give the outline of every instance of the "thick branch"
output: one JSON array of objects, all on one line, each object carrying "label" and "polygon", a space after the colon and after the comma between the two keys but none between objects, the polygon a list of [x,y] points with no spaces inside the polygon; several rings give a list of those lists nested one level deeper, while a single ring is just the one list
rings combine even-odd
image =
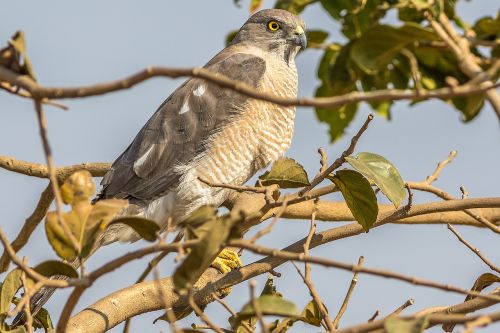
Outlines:
[{"label": "thick branch", "polygon": [[[118,291],[102,299],[84,310],[72,318],[69,323],[68,332],[102,332],[119,324],[128,318],[147,312],[164,309],[164,300],[157,295],[157,285],[153,282],[143,282]],[[198,292],[194,295],[198,305],[207,304],[212,301],[211,294],[225,288],[235,285],[271,270],[285,263],[287,259],[278,258],[270,256],[222,276],[209,268],[202,276],[197,284]],[[500,207],[500,197],[491,199],[472,199],[456,200],[413,206],[408,214],[424,214],[425,212],[449,210],[481,207],[480,202],[487,207]],[[353,236],[363,232],[362,227],[356,223],[333,228],[314,235],[311,241],[310,249],[335,240]],[[173,292],[173,286],[170,278],[160,279],[164,291],[173,306],[187,306],[187,298],[181,298]],[[306,239],[302,239],[282,250],[289,252],[302,253]],[[375,226],[380,226],[397,218],[394,210],[383,215]]]},{"label": "thick branch", "polygon": [[[12,157],[0,155],[0,168],[2,168],[14,172],[39,178],[49,178],[48,167],[44,164],[42,164],[18,160]],[[59,182],[64,181],[68,176],[77,171],[82,170],[87,170],[95,177],[102,177],[109,169],[111,165],[110,163],[94,163],[90,162],[88,163],[84,163],[68,166],[56,168],[55,171]]]}]

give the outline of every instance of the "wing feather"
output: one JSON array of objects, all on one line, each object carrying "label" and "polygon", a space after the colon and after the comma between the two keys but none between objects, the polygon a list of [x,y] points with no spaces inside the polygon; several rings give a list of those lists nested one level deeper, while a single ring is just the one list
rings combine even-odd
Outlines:
[{"label": "wing feather", "polygon": [[[111,169],[104,177],[101,183],[103,188],[98,198],[126,198],[136,203],[150,201],[169,192],[177,183],[181,175],[176,170],[176,166],[186,164],[207,148],[205,143],[212,134],[221,129],[231,116],[241,112],[248,98],[228,89],[223,89],[214,84],[198,79],[189,79],[167,98],[139,132],[131,144],[113,164]],[[252,54],[236,52],[229,46],[208,63],[205,68],[256,87],[266,70],[265,60]]]}]

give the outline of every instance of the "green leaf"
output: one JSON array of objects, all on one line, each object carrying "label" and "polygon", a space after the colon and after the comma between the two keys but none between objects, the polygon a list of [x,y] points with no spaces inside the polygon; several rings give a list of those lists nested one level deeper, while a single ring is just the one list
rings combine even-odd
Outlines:
[{"label": "green leaf", "polygon": [[350,156],[346,157],[346,161],[356,170],[362,174],[368,179],[375,183],[380,189],[394,205],[397,209],[406,197],[405,185],[403,180],[396,167],[382,156],[376,154],[365,152],[363,152],[354,157]]},{"label": "green leaf", "polygon": [[[76,226],[75,234],[80,243],[82,250],[80,255],[84,258],[88,256],[94,248],[95,243],[99,237],[116,215],[122,211],[128,204],[128,200],[116,199],[107,199],[105,200],[100,200],[93,205],[90,212],[87,217],[83,222]],[[75,211],[77,207],[73,206],[73,211]]]},{"label": "green leaf", "polygon": [[60,261],[54,260],[49,260],[39,264],[33,268],[35,271],[49,278],[53,276],[60,275],[65,276],[71,278],[78,278],[78,274],[76,270],[70,265],[66,263]]},{"label": "green leaf", "polygon": [[263,4],[263,0],[251,0],[250,3],[249,8],[249,12],[252,13],[256,11],[260,8],[261,8],[262,4]]},{"label": "green leaf", "polygon": [[306,6],[307,6],[317,1],[318,0],[277,0],[275,4],[275,8],[282,9],[286,10],[295,14],[298,14],[304,10]]},{"label": "green leaf", "polygon": [[[353,63],[349,57],[351,43],[347,45],[339,49],[338,47],[333,48],[329,47],[321,61],[318,71],[318,76],[321,80],[322,84],[316,91],[316,97],[329,97],[351,92],[357,90],[356,86],[357,74]],[[328,124],[329,128],[329,135],[332,143],[343,136],[347,127],[354,118],[358,107],[358,103],[352,103],[343,106],[332,108],[316,108],[316,115],[319,121]]]},{"label": "green leaf", "polygon": [[[494,274],[490,273],[484,273],[479,276],[476,280],[471,290],[472,291],[480,292],[494,283],[500,283],[500,277]],[[456,325],[449,323],[451,324],[444,324],[442,325],[442,329],[446,332],[452,332],[455,326]],[[468,301],[477,297],[472,295],[466,295],[464,302]]]},{"label": "green leaf", "polygon": [[281,189],[282,188],[296,188],[303,187],[309,185],[308,177],[306,172],[304,168],[298,163],[294,160],[290,158],[280,158],[274,163],[269,172],[262,175],[259,178],[264,186],[275,184],[279,185]]},{"label": "green leaf", "polygon": [[340,190],[349,208],[357,222],[362,226],[364,230],[368,232],[375,222],[378,214],[378,208],[376,196],[368,181],[361,173],[351,170],[338,170],[334,177],[329,177],[330,180],[335,183]]},{"label": "green leaf", "polygon": [[433,5],[435,1],[423,0],[411,0],[409,1],[413,6],[413,7],[419,11],[421,11],[429,8]]},{"label": "green leaf", "polygon": [[[234,228],[238,223],[242,221],[244,217],[238,213],[230,213],[220,218],[216,216],[209,220],[196,230],[200,243],[193,247],[187,257],[175,271],[173,277],[173,282],[176,289],[179,293],[184,294],[190,289],[202,274],[211,264],[224,247],[224,245],[229,238],[233,236]],[[200,232],[201,227],[204,232]]]},{"label": "green leaf", "polygon": [[429,41],[436,40],[437,36],[429,29],[423,27],[418,24],[407,22],[406,24],[398,28],[386,25],[379,25],[368,30],[357,40],[353,44],[351,50],[351,58],[362,70],[369,74],[374,74],[382,70],[386,69],[386,67],[403,48],[417,41]]},{"label": "green leaf", "polygon": [[22,285],[21,277],[22,273],[21,269],[16,268],[7,274],[6,278],[0,286],[0,314],[4,314],[9,311],[11,305],[15,295]]},{"label": "green leaf", "polygon": [[307,30],[306,32],[308,44],[309,48],[311,46],[316,46],[321,44],[324,43],[328,36],[328,32],[320,30]]},{"label": "green leaf", "polygon": [[414,320],[406,320],[396,317],[392,316],[385,320],[384,326],[387,333],[422,333],[428,325],[428,317],[424,316]]},{"label": "green leaf", "polygon": [[44,329],[46,333],[50,332],[54,330],[53,322],[52,321],[49,313],[45,308],[41,308],[38,312],[33,319],[34,319],[33,324],[34,328],[39,329]]},{"label": "green leaf", "polygon": [[64,203],[72,205],[82,201],[89,201],[95,193],[95,184],[92,176],[90,172],[86,170],[81,170],[75,172],[69,176],[61,187],[61,195]]},{"label": "green leaf", "polygon": [[[295,304],[276,295],[269,295],[265,294],[255,299],[256,305],[259,311],[264,315],[268,315],[288,317],[297,318],[300,316],[300,312],[295,305]],[[230,325],[234,330],[239,324],[243,320],[257,316],[251,302],[248,302],[237,315],[229,318]]]},{"label": "green leaf", "polygon": [[[28,57],[27,52],[24,31],[17,31],[12,37],[10,41],[9,40],[9,45],[12,46],[17,54],[12,56],[15,60],[16,63],[12,69],[17,72],[21,74],[25,74],[29,76],[36,81],[36,77],[34,73],[33,67]],[[21,66],[19,58],[23,58],[23,63]]]},{"label": "green leaf", "polygon": [[66,236],[64,231],[59,224],[57,214],[56,212],[50,212],[46,215],[45,224],[45,230],[48,241],[51,246],[59,257],[65,260],[70,261],[74,260],[78,256],[78,252],[70,241]]},{"label": "green leaf", "polygon": [[151,242],[155,241],[158,237],[158,232],[160,231],[160,227],[155,221],[136,216],[124,216],[113,220],[109,225],[116,224],[123,224],[128,226],[132,228],[136,232],[144,239]]},{"label": "green leaf", "polygon": [[473,29],[476,34],[478,38],[492,40],[497,39],[500,34],[500,12],[495,19],[491,17],[484,17],[480,19],[474,24]]},{"label": "green leaf", "polygon": [[356,114],[358,108],[358,104],[349,104],[337,109],[332,109],[316,108],[316,115],[319,121],[325,123],[329,125],[329,132],[330,142],[334,142],[341,138],[345,133],[346,128],[347,128],[354,118]]},{"label": "green leaf", "polygon": [[477,94],[473,95],[453,98],[452,102],[456,109],[462,112],[463,117],[463,121],[467,122],[475,118],[479,113],[483,107],[485,102],[485,94]]},{"label": "green leaf", "polygon": [[269,275],[265,285],[261,293],[261,296],[266,295],[275,295],[279,297],[283,297],[283,295],[277,291],[276,287],[274,283],[274,280],[272,275]]},{"label": "green leaf", "polygon": [[0,328],[0,333],[24,333],[28,332],[25,326],[18,326],[14,328],[6,330],[5,328],[5,331],[1,325]]},{"label": "green leaf", "polygon": [[306,306],[303,310],[301,316],[300,315],[300,320],[309,324],[317,327],[321,326],[321,323],[324,318],[320,311],[318,306],[316,302],[312,299]]},{"label": "green leaf", "polygon": [[[484,273],[477,278],[472,288],[471,287],[471,291],[475,291],[480,292],[494,283],[500,283],[500,277],[496,276],[495,274],[489,273]],[[467,301],[471,299],[476,298],[476,296],[467,295],[465,299],[465,301]]]},{"label": "green leaf", "polygon": [[234,31],[230,31],[226,36],[225,40],[225,44],[226,46],[230,45],[233,40],[236,36],[238,32],[238,30],[232,30]]}]

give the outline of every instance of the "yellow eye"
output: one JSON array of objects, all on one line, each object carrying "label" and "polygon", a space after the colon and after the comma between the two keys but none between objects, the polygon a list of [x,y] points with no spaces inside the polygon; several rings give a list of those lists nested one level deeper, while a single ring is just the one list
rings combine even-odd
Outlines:
[{"label": "yellow eye", "polygon": [[268,29],[271,31],[276,31],[280,29],[281,27],[279,23],[275,21],[269,21],[267,24]]}]

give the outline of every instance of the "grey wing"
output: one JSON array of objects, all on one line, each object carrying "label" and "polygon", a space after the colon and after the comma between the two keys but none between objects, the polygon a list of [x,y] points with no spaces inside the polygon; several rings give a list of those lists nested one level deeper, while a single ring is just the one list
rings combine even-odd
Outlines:
[{"label": "grey wing", "polygon": [[[131,144],[113,164],[110,171],[105,175],[101,183],[103,188],[97,199],[106,198],[125,198],[135,202],[147,202],[165,194],[177,183],[181,175],[176,171],[175,166],[184,164],[192,160],[206,149],[205,143],[212,133],[221,129],[234,113],[242,112],[242,105],[247,101],[247,97],[199,79],[189,79],[168,97],[137,135]],[[254,55],[242,53],[233,53],[230,48],[226,48],[209,62],[205,68],[256,87],[264,74],[266,68],[264,60]]]}]

